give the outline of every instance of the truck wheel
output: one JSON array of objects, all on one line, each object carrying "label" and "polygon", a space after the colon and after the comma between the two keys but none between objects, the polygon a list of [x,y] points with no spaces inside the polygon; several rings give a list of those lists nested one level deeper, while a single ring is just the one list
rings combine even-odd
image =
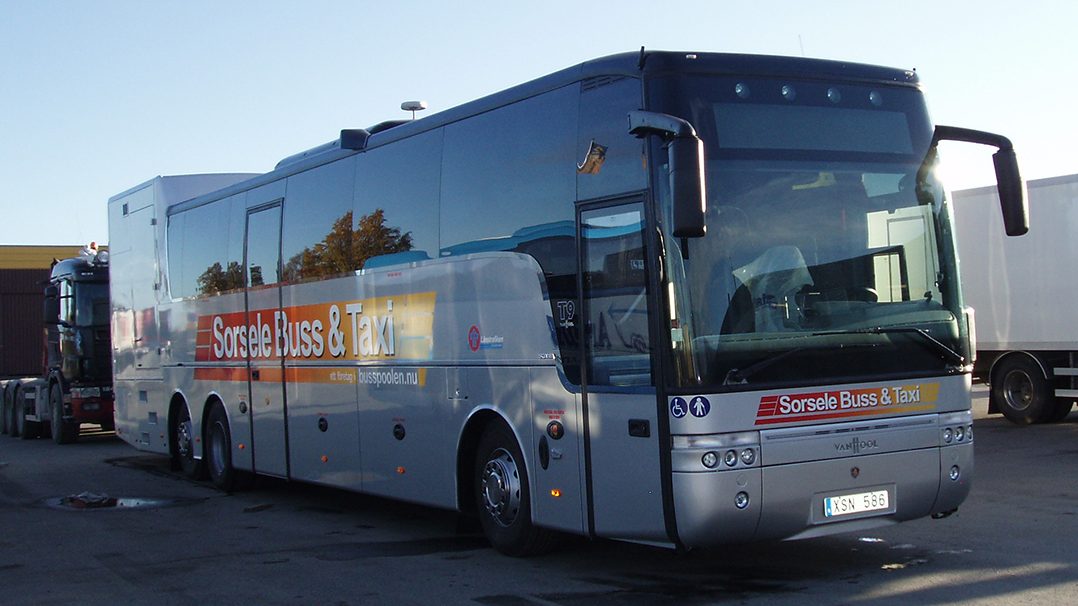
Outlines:
[{"label": "truck wheel", "polygon": [[1044,422],[1053,410],[1055,402],[1050,383],[1036,363],[1030,358],[1023,356],[1013,356],[1004,359],[994,371],[991,386],[991,395],[999,409],[1007,419],[1016,424],[1025,425]]},{"label": "truck wheel", "polygon": [[15,418],[16,426],[19,437],[26,440],[37,438],[41,432],[40,423],[33,421],[26,420],[26,402],[22,388],[16,393],[15,402]]},{"label": "truck wheel", "polygon": [[16,422],[16,408],[15,403],[16,387],[10,387],[4,399],[4,414],[7,426],[7,433],[12,437],[18,437],[18,425]]},{"label": "truck wheel", "polygon": [[5,385],[0,394],[0,422],[0,434],[7,435],[10,431],[9,427],[10,415],[9,409],[10,405],[9,389],[7,385]]},{"label": "truck wheel", "polygon": [[180,402],[171,433],[172,437],[170,441],[170,455],[172,468],[182,471],[189,478],[200,480],[205,477],[203,461],[194,458],[194,439],[192,422],[186,404]]},{"label": "truck wheel", "polygon": [[53,384],[50,391],[51,430],[53,441],[58,444],[68,444],[77,441],[79,434],[79,425],[73,421],[63,419],[63,406],[62,391],[59,384]]},{"label": "truck wheel", "polygon": [[475,498],[481,526],[485,535],[496,550],[509,556],[526,556],[537,555],[550,550],[554,545],[555,535],[551,531],[534,526],[531,519],[530,502],[530,489],[523,457],[512,433],[500,422],[487,427],[479,442],[475,467]]},{"label": "truck wheel", "polygon": [[235,487],[237,474],[232,464],[231,453],[232,446],[229,425],[226,413],[220,403],[214,403],[211,409],[207,421],[204,456],[210,480],[217,488],[230,493]]}]

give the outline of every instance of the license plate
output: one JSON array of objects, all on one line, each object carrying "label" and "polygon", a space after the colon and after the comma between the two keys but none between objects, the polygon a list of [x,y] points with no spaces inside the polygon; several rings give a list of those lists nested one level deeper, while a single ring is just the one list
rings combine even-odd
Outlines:
[{"label": "license plate", "polygon": [[829,518],[887,509],[889,508],[889,495],[886,489],[868,492],[849,494],[823,498],[824,516]]}]

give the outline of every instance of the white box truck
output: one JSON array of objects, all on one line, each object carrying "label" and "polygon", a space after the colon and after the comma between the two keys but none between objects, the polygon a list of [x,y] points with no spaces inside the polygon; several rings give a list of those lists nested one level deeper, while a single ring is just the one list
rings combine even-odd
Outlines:
[{"label": "white box truck", "polygon": [[1004,236],[995,186],[952,192],[965,303],[976,312],[977,358],[973,375],[990,384],[989,412],[1000,412],[1017,424],[1057,422],[1067,417],[1078,394],[1078,291],[1073,277],[1078,260],[1078,174],[1030,181],[1027,185],[1031,234],[1012,239]]}]

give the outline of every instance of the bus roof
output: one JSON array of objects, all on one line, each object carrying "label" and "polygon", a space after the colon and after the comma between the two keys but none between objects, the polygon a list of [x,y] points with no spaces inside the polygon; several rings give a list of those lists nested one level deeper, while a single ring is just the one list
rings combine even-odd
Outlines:
[{"label": "bus roof", "polygon": [[[169,209],[168,213],[179,212],[268,183],[311,168],[450,124],[552,90],[578,82],[601,77],[655,77],[670,73],[700,73],[776,77],[836,78],[844,80],[917,86],[919,82],[916,71],[840,61],[765,55],[660,51],[646,51],[642,48],[639,52],[621,53],[591,60],[512,87],[417,120],[381,122],[368,129],[342,130],[342,137],[283,159],[274,170],[205,195],[179,202]],[[349,133],[360,133],[361,144],[351,149],[342,147],[342,139],[347,139]]]}]

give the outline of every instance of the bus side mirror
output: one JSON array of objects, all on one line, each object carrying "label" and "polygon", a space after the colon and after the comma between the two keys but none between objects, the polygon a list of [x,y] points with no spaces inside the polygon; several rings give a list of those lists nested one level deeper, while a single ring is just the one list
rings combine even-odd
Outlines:
[{"label": "bus side mirror", "polygon": [[45,325],[55,325],[59,323],[59,315],[60,311],[59,300],[59,289],[54,285],[50,285],[45,288],[44,295],[44,301],[43,316]]},{"label": "bus side mirror", "polygon": [[706,190],[705,186],[703,144],[699,138],[693,137],[674,138],[667,146],[670,166],[671,192],[673,200],[673,236],[678,237],[701,237],[705,235]]},{"label": "bus side mirror", "polygon": [[1028,232],[1029,227],[1028,206],[1014,150],[1010,148],[1000,150],[993,155],[993,160],[1005,229],[1007,236],[1020,236]]},{"label": "bus side mirror", "polygon": [[665,140],[670,170],[670,183],[673,211],[673,221],[672,232],[675,237],[701,237],[705,235],[706,192],[703,145],[691,124],[680,118],[665,114],[643,111],[631,111],[629,115],[629,133],[640,138],[656,134]]},{"label": "bus side mirror", "polygon": [[997,185],[1005,231],[1008,236],[1021,236],[1029,231],[1028,205],[1024,193],[1024,189],[1012,143],[1006,137],[988,132],[947,126],[937,125],[933,136],[932,148],[941,140],[952,140],[987,145],[997,147],[998,151],[993,156]]}]

